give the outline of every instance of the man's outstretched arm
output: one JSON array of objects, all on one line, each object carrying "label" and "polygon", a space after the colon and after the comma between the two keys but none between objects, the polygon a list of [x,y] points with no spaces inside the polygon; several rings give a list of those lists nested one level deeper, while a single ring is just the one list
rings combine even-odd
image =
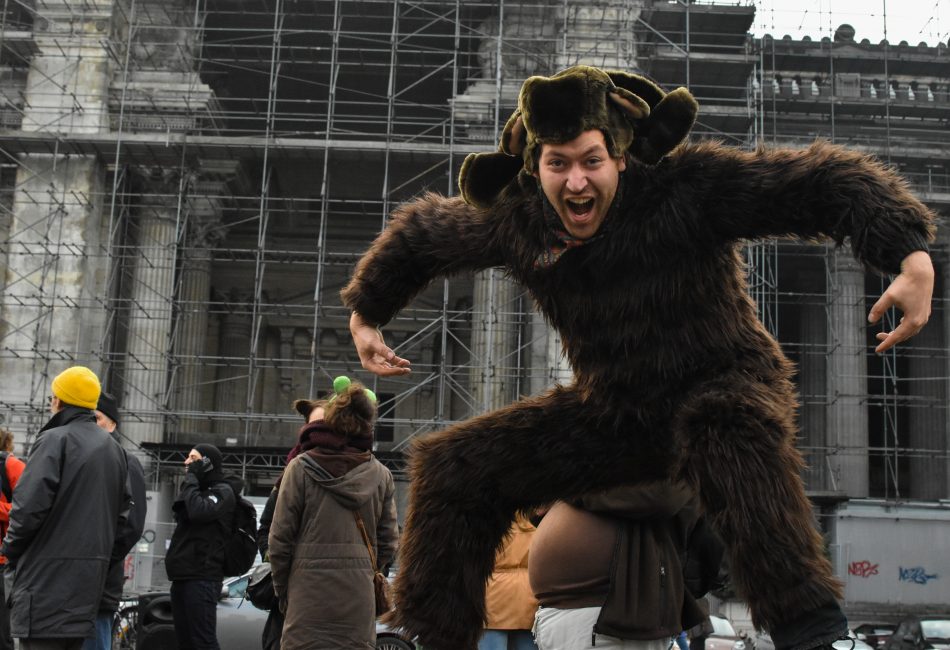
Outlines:
[{"label": "man's outstretched arm", "polygon": [[385,343],[379,328],[387,323],[436,277],[450,275],[461,271],[488,268],[503,264],[497,226],[500,220],[497,215],[470,206],[457,197],[449,198],[430,193],[397,208],[387,228],[381,233],[358,263],[351,280],[341,293],[344,304],[352,310],[350,329],[363,367],[377,375],[386,376],[405,374],[410,371],[410,361],[397,357]]},{"label": "man's outstretched arm", "polygon": [[928,321],[931,313],[932,294],[934,283],[934,271],[932,262],[928,252],[916,251],[905,257],[901,264],[901,271],[871,309],[868,318],[869,323],[877,323],[889,308],[896,307],[902,311],[903,315],[897,328],[890,332],[881,332],[875,335],[880,344],[874,350],[880,353],[917,334]]},{"label": "man's outstretched arm", "polygon": [[687,152],[678,163],[688,182],[686,203],[703,206],[709,235],[716,239],[751,240],[767,237],[795,237],[811,239],[831,239],[840,244],[849,242],[855,257],[869,269],[897,277],[868,315],[871,323],[877,322],[889,307],[898,307],[904,315],[895,331],[878,333],[879,353],[916,334],[929,319],[934,274],[927,243],[933,239],[935,214],[913,195],[904,179],[894,170],[867,154],[819,141],[806,149],[761,149],[752,153],[726,147],[697,147]]},{"label": "man's outstretched arm", "polygon": [[368,324],[355,310],[351,315],[349,326],[363,368],[379,376],[386,376],[403,375],[411,372],[410,361],[396,356],[394,351],[386,345],[382,333],[378,327]]}]

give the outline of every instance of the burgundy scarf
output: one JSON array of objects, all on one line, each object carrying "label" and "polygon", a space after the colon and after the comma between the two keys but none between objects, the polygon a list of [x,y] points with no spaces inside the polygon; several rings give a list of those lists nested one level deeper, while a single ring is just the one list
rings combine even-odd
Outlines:
[{"label": "burgundy scarf", "polygon": [[[341,476],[356,466],[369,460],[373,441],[372,434],[347,440],[345,436],[332,430],[324,420],[316,420],[301,427],[298,436],[298,442],[289,452],[286,461],[288,463],[301,453],[308,452],[328,471],[334,476]],[[279,488],[283,474],[276,480],[275,487]]]}]

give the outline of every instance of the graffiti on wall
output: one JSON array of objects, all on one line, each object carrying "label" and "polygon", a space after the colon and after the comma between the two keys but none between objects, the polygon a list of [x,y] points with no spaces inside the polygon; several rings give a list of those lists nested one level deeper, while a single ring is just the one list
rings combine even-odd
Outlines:
[{"label": "graffiti on wall", "polygon": [[931,581],[939,578],[938,574],[928,574],[924,567],[899,567],[899,582],[909,582],[921,585],[926,585]]},{"label": "graffiti on wall", "polygon": [[848,567],[848,574],[859,577],[864,578],[879,574],[879,565],[866,560],[851,562]]},{"label": "graffiti on wall", "polygon": [[[934,580],[939,579],[939,575],[927,573],[925,567],[919,566],[914,567],[899,567],[899,574],[898,578],[899,582],[907,582],[920,585],[925,585]],[[848,566],[848,575],[866,579],[872,576],[880,575],[880,565],[867,560],[851,561]]]}]

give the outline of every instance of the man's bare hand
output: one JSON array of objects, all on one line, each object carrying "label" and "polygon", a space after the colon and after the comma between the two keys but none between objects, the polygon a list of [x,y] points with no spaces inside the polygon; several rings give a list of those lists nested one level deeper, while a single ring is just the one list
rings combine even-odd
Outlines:
[{"label": "man's bare hand", "polygon": [[894,280],[872,308],[867,319],[871,323],[877,323],[891,306],[895,306],[904,313],[897,328],[890,332],[877,332],[876,337],[880,344],[875,348],[876,352],[881,353],[918,333],[929,320],[934,282],[934,271],[930,255],[923,251],[915,251],[904,258],[901,264],[901,272]]},{"label": "man's bare hand", "polygon": [[368,324],[354,311],[350,319],[350,330],[363,368],[379,376],[405,375],[411,371],[409,361],[396,356],[392,349],[386,346],[382,334],[378,328]]}]

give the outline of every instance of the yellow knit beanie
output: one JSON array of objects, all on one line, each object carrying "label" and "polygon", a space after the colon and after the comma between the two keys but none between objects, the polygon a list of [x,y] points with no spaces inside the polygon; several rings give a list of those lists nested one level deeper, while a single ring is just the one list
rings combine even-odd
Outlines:
[{"label": "yellow knit beanie", "polygon": [[81,366],[73,366],[65,370],[54,378],[51,385],[53,394],[64,403],[90,409],[96,409],[101,389],[98,377],[88,368]]}]

